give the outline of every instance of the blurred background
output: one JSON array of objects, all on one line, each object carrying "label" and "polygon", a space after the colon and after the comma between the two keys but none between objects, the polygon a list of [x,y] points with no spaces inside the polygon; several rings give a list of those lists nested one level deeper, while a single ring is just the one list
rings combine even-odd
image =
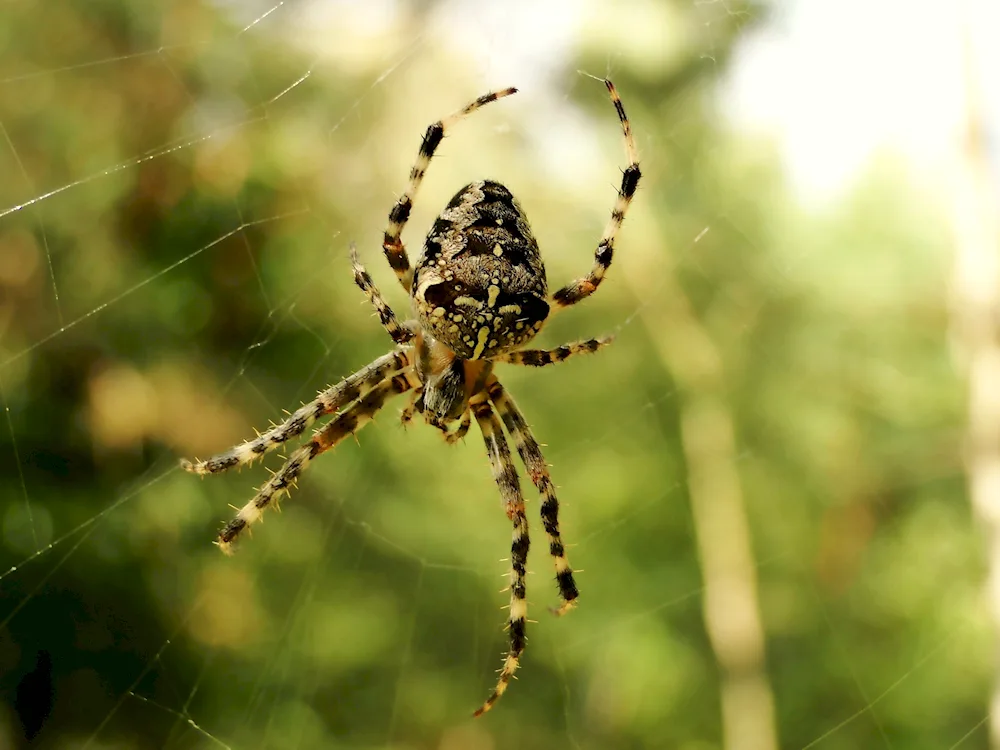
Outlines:
[{"label": "blurred background", "polygon": [[[988,748],[995,664],[989,591],[997,414],[997,123],[1000,119],[995,9],[989,3],[690,0],[276,2],[8,0],[0,16],[0,748],[685,748]],[[473,722],[505,649],[503,579],[511,536],[477,431],[452,448],[422,424],[403,431],[392,403],[370,427],[312,465],[293,494],[227,559],[210,542],[268,474],[263,467],[200,480],[179,470],[176,459],[223,451],[391,347],[351,276],[346,247],[352,239],[397,312],[408,306],[381,254],[381,236],[427,125],[488,90],[516,84],[521,92],[462,121],[437,152],[403,238],[413,259],[434,216],[462,184],[489,176],[510,186],[531,218],[554,288],[588,271],[626,162],[620,128],[602,83],[578,72],[614,79],[633,125],[644,176],[599,294],[550,321],[540,347],[616,332],[614,347],[543,370],[503,367],[500,374],[543,444],[561,495],[563,532],[582,592],[579,609],[558,621],[545,611],[557,601],[532,486],[523,481],[535,543],[529,568],[530,639],[517,680],[492,712]]]}]

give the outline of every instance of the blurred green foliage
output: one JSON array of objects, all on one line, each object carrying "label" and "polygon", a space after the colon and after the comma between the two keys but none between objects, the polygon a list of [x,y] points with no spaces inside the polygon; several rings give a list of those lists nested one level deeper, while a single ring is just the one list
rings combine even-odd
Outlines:
[{"label": "blurred green foliage", "polygon": [[[720,747],[719,671],[701,619],[702,583],[678,427],[686,397],[657,346],[670,325],[671,294],[682,295],[721,356],[722,393],[736,425],[737,465],[750,523],[781,746],[949,748],[983,720],[988,686],[987,623],[979,598],[982,553],[964,496],[960,459],[963,393],[949,359],[944,284],[950,258],[944,217],[891,160],[880,162],[839,209],[819,214],[799,209],[771,145],[727,130],[714,98],[735,43],[761,18],[759,8],[685,2],[602,7],[582,33],[575,59],[558,61],[566,101],[545,101],[521,80],[525,92],[462,123],[434,161],[405,237],[414,256],[435,213],[461,184],[488,174],[509,184],[532,217],[554,285],[585,272],[608,212],[622,155],[618,126],[602,86],[571,71],[610,68],[636,130],[645,178],[622,233],[610,279],[589,303],[553,320],[541,338],[547,346],[617,330],[613,348],[553,369],[502,373],[546,448],[563,501],[563,526],[583,592],[579,610],[557,622],[543,612],[556,599],[536,517],[529,600],[536,617],[518,680],[493,712],[475,723],[468,716],[487,694],[504,644],[501,585],[510,533],[477,435],[451,450],[428,428],[399,429],[391,406],[375,424],[309,469],[294,495],[228,560],[210,544],[214,531],[262,480],[263,468],[201,482],[175,468],[177,456],[216,453],[386,350],[390,344],[352,283],[345,248],[352,238],[397,311],[406,305],[378,251],[386,217],[427,124],[480,93],[481,79],[428,30],[439,7],[405,6],[366,43],[348,23],[329,25],[323,55],[279,26],[308,6],[285,5],[254,26],[206,2],[7,3],[0,26],[0,287],[0,523],[0,744],[45,747],[501,748]],[[554,120],[583,109],[598,145],[566,164],[553,162]],[[670,33],[629,33],[646,19]],[[982,728],[962,746],[984,746]]]}]

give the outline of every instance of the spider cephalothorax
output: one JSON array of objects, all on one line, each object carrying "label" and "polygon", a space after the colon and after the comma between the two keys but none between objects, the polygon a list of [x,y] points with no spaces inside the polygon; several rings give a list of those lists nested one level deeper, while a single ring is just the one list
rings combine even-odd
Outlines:
[{"label": "spider cephalothorax", "polygon": [[496,687],[475,715],[487,712],[502,695],[517,668],[525,643],[527,612],[525,580],[529,535],[524,499],[504,429],[510,434],[530,478],[542,497],[541,515],[562,603],[555,613],[569,612],[579,595],[559,532],[558,501],[545,459],[523,416],[492,370],[497,362],[544,367],[577,354],[591,352],[610,342],[610,337],[577,342],[549,350],[521,349],[540,331],[552,308],[569,307],[595,292],[612,260],[614,241],[639,182],[640,172],[629,123],[613,84],[605,81],[624,133],[628,160],[611,218],[596,249],[591,273],[548,295],[544,265],[523,209],[505,186],[490,180],[471,183],[458,192],[434,223],[416,267],[412,270],[401,236],[423,176],[446,131],[459,120],[488,103],[517,92],[514,88],[488,93],[426,130],[407,188],[392,209],[382,245],[388,262],[411,299],[416,319],[401,324],[361,263],[352,244],[351,256],[355,280],[368,297],[397,348],[319,394],[316,399],[258,437],[204,461],[181,461],[183,469],[203,475],[247,464],[302,433],[321,416],[336,415],[290,455],[284,465],[220,532],[216,543],[228,554],[239,535],[296,482],[310,462],[368,423],[390,397],[410,391],[411,397],[401,416],[408,423],[418,411],[452,443],[465,436],[474,417],[484,437],[488,457],[512,530],[510,565],[509,647]]}]

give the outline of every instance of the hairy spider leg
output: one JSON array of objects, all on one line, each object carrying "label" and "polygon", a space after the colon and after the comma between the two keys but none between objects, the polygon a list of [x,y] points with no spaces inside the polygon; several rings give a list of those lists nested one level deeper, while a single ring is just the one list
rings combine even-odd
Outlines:
[{"label": "hairy spider leg", "polygon": [[563,615],[575,606],[579,594],[560,534],[558,517],[559,505],[554,486],[541,450],[520,410],[495,376],[487,386],[489,396],[514,442],[531,480],[543,498],[540,513],[549,543],[549,551],[554,563],[556,581],[562,603],[553,613]]},{"label": "hairy spider leg", "polygon": [[382,326],[397,345],[403,345],[413,339],[415,334],[413,330],[399,323],[391,307],[386,301],[375,283],[359,259],[356,245],[352,242],[350,246],[350,255],[355,282],[365,294],[376,312]]},{"label": "hairy spider leg", "polygon": [[493,362],[539,367],[560,363],[572,356],[580,354],[592,353],[613,342],[614,336],[606,336],[601,338],[569,343],[550,350],[523,349],[496,355],[490,358]]},{"label": "hairy spider leg", "polygon": [[520,657],[524,650],[527,612],[526,593],[526,565],[530,542],[524,500],[521,492],[519,480],[509,447],[496,414],[484,394],[481,400],[476,400],[471,407],[483,435],[494,478],[500,491],[507,515],[512,523],[512,538],[509,579],[510,601],[508,620],[509,649],[502,666],[495,689],[480,708],[473,714],[477,717],[490,710],[505,691],[518,667]]},{"label": "hairy spider leg", "polygon": [[449,128],[484,105],[515,93],[517,89],[512,87],[498,91],[485,94],[451,115],[430,125],[425,133],[415,162],[410,172],[409,182],[404,193],[395,203],[389,214],[389,222],[384,235],[383,248],[387,260],[404,289],[409,293],[411,288],[412,271],[405,247],[400,239],[402,231],[409,218],[415,196],[419,188],[429,164],[445,134]]},{"label": "hairy spider leg", "polygon": [[411,371],[406,371],[382,382],[356,403],[314,434],[310,440],[292,452],[285,464],[258,491],[254,498],[241,508],[234,519],[225,525],[219,534],[216,543],[225,554],[232,554],[233,543],[246,528],[261,518],[263,511],[279,500],[282,494],[286,494],[314,458],[335,446],[365,426],[384,405],[388,398],[405,392],[419,385],[418,377]]},{"label": "hairy spider leg", "polygon": [[605,79],[605,83],[622,125],[629,164],[624,171],[621,184],[611,216],[596,250],[594,264],[588,276],[577,280],[563,287],[553,294],[552,301],[560,308],[568,307],[581,301],[592,294],[600,284],[612,262],[615,238],[624,220],[625,215],[636,191],[641,175],[639,167],[637,151],[629,122],[618,94],[611,81]]},{"label": "hairy spider leg", "polygon": [[192,473],[203,475],[221,472],[237,466],[247,465],[302,433],[319,418],[334,412],[351,402],[363,397],[381,382],[410,366],[409,352],[399,349],[386,354],[318,394],[317,398],[299,408],[283,422],[270,428],[256,437],[203,461],[181,459],[180,464],[183,469]]}]

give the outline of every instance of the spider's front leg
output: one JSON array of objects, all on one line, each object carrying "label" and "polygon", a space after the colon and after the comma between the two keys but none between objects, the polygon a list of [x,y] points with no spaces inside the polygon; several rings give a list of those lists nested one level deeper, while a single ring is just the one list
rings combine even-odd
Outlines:
[{"label": "spider's front leg", "polygon": [[510,563],[510,602],[508,622],[509,647],[494,691],[473,716],[479,716],[490,710],[504,692],[518,667],[520,657],[524,649],[527,611],[526,594],[526,565],[530,542],[524,501],[521,491],[518,476],[500,423],[489,401],[483,398],[472,403],[471,407],[483,435],[494,478],[499,488],[508,517],[512,523],[512,539]]},{"label": "spider's front leg", "polygon": [[316,432],[309,441],[291,453],[284,466],[267,481],[255,495],[219,533],[216,543],[224,553],[231,554],[233,545],[239,535],[249,526],[260,519],[264,511],[279,500],[282,494],[287,493],[312,460],[322,453],[334,447],[347,437],[357,432],[369,422],[391,396],[403,393],[419,385],[419,381],[413,371],[407,371],[381,383],[350,408],[340,414],[322,429]]},{"label": "spider's front leg", "polygon": [[575,606],[579,594],[560,534],[558,517],[559,505],[554,486],[540,447],[532,434],[522,413],[497,379],[493,378],[486,388],[490,397],[513,439],[531,480],[543,498],[540,513],[549,543],[549,551],[553,561],[562,605],[553,612],[557,615],[563,615]]},{"label": "spider's front leg", "polygon": [[237,466],[247,465],[302,433],[319,418],[332,413],[349,403],[363,397],[373,388],[411,365],[410,356],[406,350],[396,350],[377,359],[372,363],[318,394],[317,398],[299,408],[285,421],[270,428],[253,439],[240,444],[222,453],[202,461],[181,459],[180,464],[183,469],[192,473],[203,475],[221,472]]}]

